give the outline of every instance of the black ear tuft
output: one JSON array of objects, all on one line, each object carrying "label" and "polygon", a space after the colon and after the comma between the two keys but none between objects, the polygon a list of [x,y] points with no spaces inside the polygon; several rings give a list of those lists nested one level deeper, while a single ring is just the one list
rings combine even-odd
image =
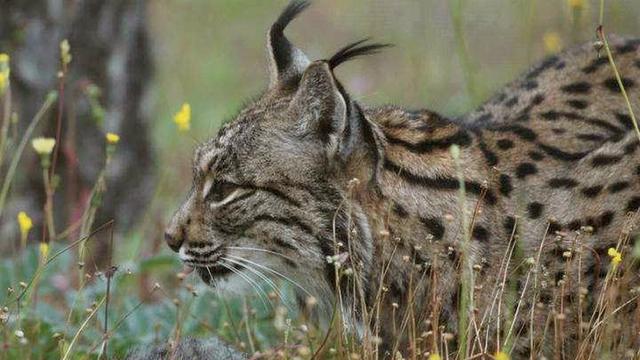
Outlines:
[{"label": "black ear tuft", "polygon": [[378,53],[382,49],[393,46],[390,44],[381,44],[377,43],[365,44],[371,39],[367,38],[350,44],[342,48],[328,60],[329,65],[332,70],[339,65],[347,61],[360,56],[370,55]]},{"label": "black ear tuft", "polygon": [[286,27],[290,22],[310,5],[309,1],[303,0],[292,0],[282,12],[278,18],[273,24],[270,30],[273,36],[274,33],[282,33]]},{"label": "black ear tuft", "polygon": [[292,20],[310,5],[309,1],[293,0],[286,7],[271,27],[268,33],[268,43],[270,70],[270,82],[271,86],[284,83],[292,79],[299,78],[306,67],[310,62],[304,53],[291,44],[284,34],[284,30]]}]

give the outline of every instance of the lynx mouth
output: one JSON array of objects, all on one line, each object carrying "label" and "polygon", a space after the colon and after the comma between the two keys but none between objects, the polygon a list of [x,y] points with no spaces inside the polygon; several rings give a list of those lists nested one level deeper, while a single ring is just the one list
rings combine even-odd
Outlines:
[{"label": "lynx mouth", "polygon": [[220,264],[204,265],[193,265],[185,264],[185,269],[181,272],[186,275],[190,273],[195,271],[204,283],[208,285],[213,285],[217,280],[221,280],[230,275],[242,271],[242,267],[238,265],[234,264],[224,265]]}]

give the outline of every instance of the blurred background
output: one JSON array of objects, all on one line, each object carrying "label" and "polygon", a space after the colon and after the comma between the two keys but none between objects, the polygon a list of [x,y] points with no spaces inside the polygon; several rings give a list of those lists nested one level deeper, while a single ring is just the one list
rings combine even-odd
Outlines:
[{"label": "blurred background", "polygon": [[[212,290],[195,300],[188,295],[199,285],[193,278],[187,285],[174,277],[180,266],[162,240],[163,227],[186,193],[191,182],[191,154],[196,145],[214,134],[221,123],[230,119],[267,85],[265,33],[288,0],[115,0],[111,1],[79,0],[22,1],[0,0],[0,53],[10,54],[11,82],[11,116],[2,116],[3,124],[10,122],[5,160],[0,159],[0,181],[4,181],[18,143],[49,91],[58,90],[58,98],[32,135],[55,137],[61,123],[57,187],[52,199],[57,229],[71,229],[56,241],[57,250],[79,238],[81,231],[72,226],[83,220],[101,175],[107,185],[97,205],[93,229],[115,218],[113,248],[107,231],[96,235],[90,250],[89,280],[76,279],[78,257],[75,250],[64,252],[39,280],[41,300],[33,306],[40,322],[35,338],[47,333],[41,349],[58,348],[60,337],[68,341],[97,296],[106,292],[104,270],[116,263],[118,280],[114,286],[113,322],[124,318],[122,328],[112,338],[120,352],[132,344],[162,340],[178,331],[180,312],[175,310],[176,299],[189,298],[191,313],[206,313],[205,317],[184,316],[183,334],[218,333],[242,344],[249,352],[256,342],[273,343],[271,335],[260,333],[252,340],[233,335],[229,323],[246,304],[236,299],[219,300]],[[317,0],[287,30],[287,36],[313,59],[326,58],[343,45],[367,37],[396,46],[378,55],[361,59],[340,67],[337,73],[347,90],[365,106],[392,103],[412,108],[427,108],[449,116],[462,115],[489,98],[491,94],[543,57],[584,41],[594,41],[600,1],[572,0]],[[1,289],[19,289],[42,265],[42,249],[36,245],[51,242],[44,229],[43,205],[46,201],[38,156],[27,146],[0,214]],[[640,37],[640,3],[636,0],[607,0],[603,19],[607,33]],[[24,210],[33,221],[28,248],[20,250],[20,227],[15,217]],[[74,345],[87,354],[96,352],[100,329],[99,323]],[[178,130],[173,117],[186,102],[191,106],[190,131]],[[105,167],[105,131],[121,136],[111,162]],[[68,38],[72,57],[67,69],[61,67],[59,43]],[[10,303],[13,295],[1,293],[0,304]],[[12,340],[5,340],[5,347],[15,350]]]}]

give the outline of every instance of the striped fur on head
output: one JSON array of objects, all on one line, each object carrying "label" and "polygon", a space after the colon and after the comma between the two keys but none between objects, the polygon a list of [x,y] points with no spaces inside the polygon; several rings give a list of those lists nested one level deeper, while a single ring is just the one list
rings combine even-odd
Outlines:
[{"label": "striped fur on head", "polygon": [[196,150],[193,162],[193,186],[186,200],[174,216],[167,229],[167,241],[186,264],[194,267],[205,282],[238,292],[255,291],[250,283],[272,277],[284,277],[294,283],[300,297],[313,296],[321,300],[320,310],[329,313],[335,287],[335,266],[326,259],[338,255],[350,246],[352,252],[343,265],[360,264],[359,281],[365,281],[368,271],[365,265],[371,262],[372,246],[368,220],[357,206],[345,209],[343,205],[350,192],[344,185],[355,177],[374,186],[377,174],[382,165],[380,134],[375,124],[370,123],[357,103],[353,101],[333,74],[333,68],[356,57],[375,53],[388,45],[359,42],[348,45],[326,60],[311,61],[284,36],[284,29],[309,3],[304,1],[292,1],[269,30],[267,38],[271,81],[269,89],[237,115],[235,119],[221,128],[217,136],[203,144]]}]

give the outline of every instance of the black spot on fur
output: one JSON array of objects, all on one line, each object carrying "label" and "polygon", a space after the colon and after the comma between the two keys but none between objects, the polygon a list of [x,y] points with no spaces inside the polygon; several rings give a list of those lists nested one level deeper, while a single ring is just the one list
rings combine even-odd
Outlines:
[{"label": "black spot on fur", "polygon": [[636,212],[640,206],[640,196],[634,196],[628,203],[626,209],[627,212]]},{"label": "black spot on fur", "polygon": [[528,205],[528,209],[529,217],[532,219],[537,219],[541,216],[544,209],[544,205],[538,202],[533,202]]},{"label": "black spot on fur", "polygon": [[589,133],[582,133],[576,135],[576,138],[580,140],[586,141],[601,142],[607,139],[603,136],[599,134]]},{"label": "black spot on fur", "polygon": [[537,66],[529,72],[526,76],[527,79],[532,79],[537,77],[542,73],[548,69],[559,61],[559,57],[557,56],[552,56],[544,60]]},{"label": "black spot on fur", "polygon": [[516,226],[516,221],[514,217],[510,216],[508,216],[505,220],[503,225],[506,233],[509,235],[514,231],[514,227]]},{"label": "black spot on fur", "polygon": [[622,156],[618,155],[608,155],[604,154],[602,155],[598,155],[594,157],[591,159],[591,163],[593,167],[598,167],[610,165],[617,163],[622,159]]},{"label": "black spot on fur", "polygon": [[549,120],[557,120],[560,116],[560,114],[558,112],[554,111],[548,111],[540,114],[544,119]]},{"label": "black spot on fur", "polygon": [[606,211],[600,215],[598,219],[598,223],[596,225],[598,228],[605,227],[611,224],[612,223],[615,216],[615,213],[612,211]]},{"label": "black spot on fur", "polygon": [[551,110],[540,114],[545,120],[556,120],[560,118],[563,118],[569,120],[584,120],[584,116],[578,113],[565,111],[555,111]]},{"label": "black spot on fur", "polygon": [[617,53],[620,54],[624,54],[635,51],[640,43],[636,38],[635,40],[631,40],[620,46],[616,48]]},{"label": "black spot on fur", "polygon": [[504,174],[501,174],[499,178],[500,185],[499,189],[500,193],[508,197],[509,197],[511,192],[513,189],[512,182],[511,184],[511,179],[508,175]]},{"label": "black spot on fur", "polygon": [[548,185],[552,188],[563,188],[570,189],[575,187],[579,184],[576,180],[569,178],[553,178],[548,181]]},{"label": "black spot on fur", "polygon": [[516,122],[525,122],[529,120],[530,118],[529,109],[528,107],[522,110],[522,111],[515,119]]},{"label": "black spot on fur", "polygon": [[622,137],[624,134],[624,130],[617,127],[604,120],[596,118],[588,118],[584,119],[579,119],[591,125],[599,127],[609,131],[613,133],[615,135],[613,136],[618,136]]},{"label": "black spot on fur", "polygon": [[489,237],[489,233],[487,229],[479,225],[475,225],[473,229],[472,234],[473,238],[482,242],[486,242],[487,241]]},{"label": "black spot on fur", "polygon": [[624,134],[624,130],[617,127],[604,120],[596,118],[589,118],[581,115],[577,113],[570,112],[566,112],[548,111],[548,112],[540,114],[543,119],[549,120],[553,120],[558,119],[561,117],[565,120],[567,120],[579,122],[583,122],[593,126],[599,127],[606,130],[610,131],[615,134]]},{"label": "black spot on fur", "polygon": [[513,133],[522,139],[528,141],[535,141],[538,135],[532,130],[526,127],[519,125],[505,125],[497,127],[493,129],[500,132],[511,132]]},{"label": "black spot on fur", "polygon": [[630,116],[629,115],[617,112],[615,116],[619,123],[623,125],[626,129],[633,129],[634,127],[633,122]]},{"label": "black spot on fur", "polygon": [[554,133],[555,134],[564,134],[568,131],[566,129],[562,128],[552,128],[552,130]]},{"label": "black spot on fur", "polygon": [[558,223],[554,221],[549,221],[548,233],[551,234],[553,234],[557,232],[562,230],[562,226]]},{"label": "black spot on fur", "polygon": [[452,145],[456,144],[462,147],[465,147],[471,144],[471,138],[467,132],[461,130],[450,136],[437,139],[428,139],[415,143],[410,142],[403,139],[393,137],[387,134],[387,141],[391,144],[400,145],[406,148],[410,151],[420,154],[428,153],[437,150],[447,149]]},{"label": "black spot on fur", "polygon": [[635,140],[625,145],[624,149],[624,153],[625,155],[629,155],[635,152],[640,144],[637,140]]},{"label": "black spot on fur", "polygon": [[540,143],[539,142],[538,147],[542,150],[548,155],[556,159],[563,161],[575,161],[579,160],[583,158],[589,154],[588,152],[581,152],[575,153],[567,152],[556,147]]},{"label": "black spot on fur", "polygon": [[[622,91],[621,90],[616,79],[617,78],[609,78],[603,82],[603,86],[607,88],[609,90],[613,92],[619,93]],[[627,90],[635,86],[635,82],[632,80],[628,78],[621,78],[622,83],[625,89]]]},{"label": "black spot on fur", "polygon": [[430,217],[428,218],[420,218],[420,220],[427,229],[430,234],[433,235],[435,240],[441,240],[443,237],[445,232],[445,228],[441,221],[436,218]]},{"label": "black spot on fur", "polygon": [[544,101],[545,97],[543,94],[538,94],[534,96],[531,103],[533,106],[537,106],[538,105]]},{"label": "black spot on fur", "polygon": [[493,119],[493,117],[491,113],[485,113],[476,119],[476,121],[481,122],[479,123],[487,122]]},{"label": "black spot on fur", "polygon": [[608,58],[605,56],[601,56],[592,61],[589,65],[583,68],[582,71],[586,74],[590,74],[594,72],[604,65],[609,63],[608,62]]},{"label": "black spot on fur", "polygon": [[536,174],[538,170],[535,164],[529,163],[521,163],[516,169],[516,174],[519,179],[523,179],[530,175]]},{"label": "black spot on fur", "polygon": [[620,181],[612,184],[608,187],[609,192],[614,193],[616,193],[624,190],[628,188],[631,185],[626,181]]},{"label": "black spot on fur", "polygon": [[523,88],[530,90],[534,89],[538,87],[538,82],[533,80],[528,80],[523,84]]},{"label": "black spot on fur", "polygon": [[494,152],[489,149],[482,139],[479,143],[479,147],[485,158],[487,165],[491,167],[495,166],[498,164],[499,160],[497,156]]},{"label": "black spot on fur", "polygon": [[640,176],[640,166],[639,164],[636,168],[635,174],[639,176]]},{"label": "black spot on fur", "polygon": [[544,159],[544,155],[542,153],[535,151],[530,151],[528,154],[531,159],[535,161],[540,161]]},{"label": "black spot on fur", "polygon": [[580,229],[582,225],[582,221],[577,219],[572,221],[567,224],[567,229],[572,231],[576,231]]},{"label": "black spot on fur", "polygon": [[561,91],[572,94],[585,94],[589,92],[591,88],[591,85],[586,82],[574,82],[576,83],[569,84],[561,87]]},{"label": "black spot on fur", "polygon": [[505,150],[507,150],[513,148],[514,146],[514,142],[509,139],[500,139],[497,141],[497,145],[500,149]]},{"label": "black spot on fur", "polygon": [[597,186],[593,186],[581,189],[582,194],[586,197],[591,198],[593,198],[599,195],[603,188],[603,186],[601,185],[595,185]]},{"label": "black spot on fur", "polygon": [[517,96],[514,96],[508,100],[505,104],[506,106],[510,108],[514,106],[518,103],[518,99],[519,100]]},{"label": "black spot on fur", "polygon": [[586,101],[574,99],[570,100],[568,100],[567,103],[570,106],[576,109],[581,110],[587,108],[589,105],[590,104]]}]

